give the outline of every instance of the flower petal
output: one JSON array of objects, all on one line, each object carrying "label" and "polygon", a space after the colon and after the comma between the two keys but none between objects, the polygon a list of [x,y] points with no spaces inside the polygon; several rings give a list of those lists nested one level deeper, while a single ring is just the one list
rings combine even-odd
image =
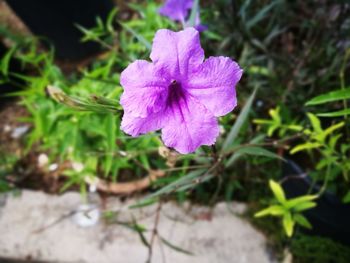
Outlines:
[{"label": "flower petal", "polygon": [[179,32],[175,32],[164,29],[158,30],[155,36],[150,57],[156,65],[160,65],[174,78],[180,78],[182,79],[187,77],[188,69],[197,67],[204,61],[204,52],[200,44],[199,32],[195,29],[191,27]]},{"label": "flower petal", "polygon": [[226,57],[210,57],[198,68],[190,73],[187,88],[187,92],[197,99],[209,110],[216,116],[222,116],[233,110],[237,103],[235,87],[242,75],[243,71],[236,62]]},{"label": "flower petal", "polygon": [[162,131],[162,140],[166,146],[175,148],[179,152],[183,154],[194,152],[199,147],[202,145],[210,145],[214,144],[219,133],[219,129],[217,121],[213,114],[197,101],[195,99],[188,97],[183,97],[180,101],[169,110],[169,117]]},{"label": "flower petal", "polygon": [[160,8],[159,13],[162,15],[166,16],[175,21],[184,21],[188,14],[188,10],[192,8],[193,2],[193,0],[167,0],[163,7]]},{"label": "flower petal", "polygon": [[165,105],[167,90],[166,80],[165,80],[161,71],[156,68],[153,64],[143,60],[137,60],[128,66],[121,74],[121,84],[124,88],[124,92],[121,97],[120,102],[124,109],[127,112],[135,117],[147,117],[149,114],[158,112],[164,109]]},{"label": "flower petal", "polygon": [[162,113],[155,113],[151,114],[145,118],[136,117],[127,112],[124,112],[124,113],[121,124],[121,129],[126,133],[134,137],[138,136],[141,134],[143,134],[161,129],[166,121],[166,114]]}]

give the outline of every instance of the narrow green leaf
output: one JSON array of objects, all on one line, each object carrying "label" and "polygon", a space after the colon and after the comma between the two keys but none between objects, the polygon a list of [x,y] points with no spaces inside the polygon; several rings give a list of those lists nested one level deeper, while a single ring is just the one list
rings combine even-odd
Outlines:
[{"label": "narrow green leaf", "polygon": [[145,199],[153,198],[157,197],[161,195],[168,194],[174,192],[178,189],[185,186],[189,185],[194,184],[193,182],[194,180],[202,175],[207,171],[203,169],[199,169],[191,172],[175,181],[167,185],[155,192],[146,197]]},{"label": "narrow green leaf", "polygon": [[350,109],[346,109],[342,110],[333,112],[321,113],[317,114],[317,116],[324,117],[339,117],[347,115],[350,115]]},{"label": "narrow green leaf", "polygon": [[342,90],[338,90],[334,91],[324,94],[317,96],[310,100],[305,104],[306,106],[322,104],[334,101],[350,99],[350,88],[349,88]]},{"label": "narrow green leaf", "polygon": [[312,113],[307,113],[307,115],[310,121],[314,131],[318,133],[322,132],[323,131],[321,125],[320,121],[317,117],[317,116]]},{"label": "narrow green leaf", "polygon": [[293,154],[294,154],[300,151],[313,149],[322,146],[320,143],[312,143],[309,142],[295,146],[293,149],[291,149],[290,153]]},{"label": "narrow green leaf", "polygon": [[192,256],[194,255],[193,253],[189,251],[179,247],[171,243],[164,238],[160,236],[161,241],[167,246],[176,251],[184,254]]},{"label": "narrow green leaf", "polygon": [[114,32],[114,28],[113,25],[116,19],[116,16],[118,12],[118,9],[117,8],[113,8],[111,12],[109,13],[107,18],[106,25],[107,30],[111,33]]},{"label": "narrow green leaf", "polygon": [[295,222],[300,225],[306,228],[311,229],[312,227],[312,225],[310,223],[303,215],[299,214],[295,214],[294,217]]},{"label": "narrow green leaf", "polygon": [[249,29],[258,23],[266,17],[268,16],[268,12],[270,12],[279,1],[274,1],[272,2],[264,7],[265,8],[260,9],[259,11],[254,17],[247,21],[246,25],[248,29]]},{"label": "narrow green leaf", "polygon": [[149,206],[153,204],[154,204],[160,200],[156,197],[154,198],[149,198],[142,200],[139,202],[138,202],[134,205],[129,206],[130,209],[134,209],[144,207]]},{"label": "narrow green leaf", "polygon": [[284,204],[286,201],[285,195],[283,190],[281,186],[278,183],[271,179],[270,181],[269,179],[269,184],[270,188],[272,191],[277,200],[282,204]]},{"label": "narrow green leaf", "polygon": [[307,202],[299,204],[295,206],[294,205],[293,211],[298,212],[300,212],[311,209],[312,208],[316,207],[317,204],[314,202]]},{"label": "narrow green leaf", "polygon": [[147,40],[141,35],[134,30],[130,27],[124,23],[120,23],[122,26],[123,27],[130,33],[140,42],[149,50],[151,50],[152,46],[150,42]]},{"label": "narrow green leaf", "polygon": [[295,223],[295,221],[293,221],[291,213],[286,213],[284,217],[283,218],[283,226],[288,237],[291,237],[293,234],[294,227]]},{"label": "narrow green leaf", "polygon": [[10,62],[11,59],[16,50],[17,46],[15,45],[12,47],[11,47],[1,59],[0,65],[1,71],[1,73],[5,76],[7,76],[8,75]]},{"label": "narrow green leaf", "polygon": [[258,217],[257,218],[266,216],[270,215],[274,216],[278,216],[282,215],[287,211],[282,207],[284,206],[275,205],[273,206],[271,206],[256,213],[255,213],[254,217]]},{"label": "narrow green leaf", "polygon": [[325,132],[326,136],[330,134],[334,131],[344,126],[345,124],[345,122],[342,122],[335,124],[326,129]]},{"label": "narrow green leaf", "polygon": [[284,161],[284,159],[280,156],[272,152],[261,147],[251,146],[247,146],[249,147],[244,147],[240,148],[236,151],[237,153],[250,155],[257,156],[262,156],[270,158],[279,159]]},{"label": "narrow green leaf", "polygon": [[141,241],[146,247],[150,247],[150,245],[143,233],[144,231],[143,232],[143,227],[139,227],[139,225],[138,225],[136,220],[133,216],[133,224],[131,228],[133,230],[137,232]]},{"label": "narrow green leaf", "polygon": [[253,92],[252,94],[247,101],[237,119],[235,123],[231,129],[222,147],[222,151],[224,151],[228,149],[233,143],[237,136],[242,126],[247,119],[255,97],[256,91],[257,93],[257,87]]},{"label": "narrow green leaf", "polygon": [[285,207],[289,209],[295,207],[297,205],[303,204],[303,203],[312,201],[318,198],[318,196],[316,195],[304,195],[306,196],[302,196],[290,199],[286,202]]}]

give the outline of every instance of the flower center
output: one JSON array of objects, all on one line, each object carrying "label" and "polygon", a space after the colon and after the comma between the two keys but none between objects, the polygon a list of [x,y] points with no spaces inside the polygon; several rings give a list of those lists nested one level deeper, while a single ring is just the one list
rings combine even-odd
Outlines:
[{"label": "flower center", "polygon": [[169,106],[173,106],[175,104],[173,103],[178,104],[183,97],[184,99],[184,93],[180,82],[173,80],[169,86],[167,102],[168,107]]}]

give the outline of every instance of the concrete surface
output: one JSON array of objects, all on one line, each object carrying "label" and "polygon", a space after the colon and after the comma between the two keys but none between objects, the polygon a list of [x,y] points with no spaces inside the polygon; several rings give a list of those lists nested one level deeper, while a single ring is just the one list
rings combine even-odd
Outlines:
[{"label": "concrete surface", "polygon": [[[82,204],[82,197],[77,193],[69,193],[59,196],[48,195],[41,192],[23,191],[20,196],[6,195],[6,201],[0,202],[0,246],[0,258],[11,258],[40,260],[44,262],[62,262],[115,263],[139,263],[146,262],[149,250],[141,241],[139,235],[127,227],[117,223],[107,224],[105,219],[100,219],[94,226],[84,227],[78,225],[76,209]],[[192,207],[188,204],[181,207],[171,202],[162,205],[159,219],[158,234],[171,243],[186,250],[190,251],[195,255],[191,256],[173,250],[157,239],[154,242],[152,257],[153,263],[244,263],[267,263],[274,262],[267,251],[265,238],[248,223],[237,215],[243,212],[246,206],[239,204],[218,204],[212,211],[204,207]],[[153,232],[158,205],[132,210],[126,209],[128,204],[121,203],[118,198],[110,198],[103,203],[104,209],[120,210],[115,220],[119,222],[132,222],[133,218],[148,230],[144,235],[149,242]],[[90,202],[101,210],[101,200],[95,195]],[[5,200],[3,195],[0,199]]]}]

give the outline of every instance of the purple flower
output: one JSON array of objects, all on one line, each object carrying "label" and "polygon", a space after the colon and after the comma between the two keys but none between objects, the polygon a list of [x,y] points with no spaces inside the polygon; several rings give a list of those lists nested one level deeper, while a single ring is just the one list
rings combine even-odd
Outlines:
[{"label": "purple flower", "polygon": [[163,7],[161,8],[160,8],[159,12],[161,15],[169,17],[171,20],[175,21],[179,21],[185,24],[185,19],[186,19],[188,15],[188,11],[192,8],[193,4],[193,0],[167,0]]},{"label": "purple flower", "polygon": [[188,153],[193,152],[202,145],[210,145],[214,144],[219,133],[218,123],[216,117],[222,116],[233,110],[236,105],[236,96],[235,87],[242,75],[242,71],[237,63],[226,57],[210,57],[204,61],[204,52],[200,45],[199,32],[192,27],[179,32],[162,29],[156,33],[150,57],[153,63],[142,60],[138,60],[129,65],[121,74],[121,84],[124,88],[124,92],[121,97],[121,104],[125,110],[121,126],[122,130],[129,134],[134,136],[161,129],[163,142],[166,146],[175,148],[179,153]]},{"label": "purple flower", "polygon": [[[189,11],[192,9],[193,5],[193,0],[167,0],[163,7],[160,8],[159,12],[161,15],[169,17],[172,20],[181,22],[185,27],[189,27],[188,22],[190,22],[185,20],[188,19],[189,15]],[[208,28],[206,26],[201,24],[200,21],[199,10],[197,11],[195,22],[195,28],[200,32],[204,31]]]}]

